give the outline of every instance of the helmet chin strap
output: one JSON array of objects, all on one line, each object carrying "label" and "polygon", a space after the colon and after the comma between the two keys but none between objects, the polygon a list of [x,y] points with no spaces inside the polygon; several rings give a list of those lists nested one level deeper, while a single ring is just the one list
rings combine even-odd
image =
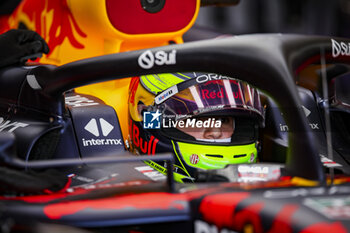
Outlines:
[{"label": "helmet chin strap", "polygon": [[231,137],[227,138],[219,139],[196,139],[197,141],[212,142],[222,143],[231,142]]}]

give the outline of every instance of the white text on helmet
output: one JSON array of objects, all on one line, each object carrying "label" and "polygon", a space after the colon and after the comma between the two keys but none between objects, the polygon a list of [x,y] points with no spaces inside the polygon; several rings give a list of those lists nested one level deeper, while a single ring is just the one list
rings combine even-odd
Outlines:
[{"label": "white text on helmet", "polygon": [[163,102],[172,96],[178,93],[178,89],[177,86],[174,86],[166,90],[159,95],[155,97],[155,103],[158,104],[162,103]]},{"label": "white text on helmet", "polygon": [[225,79],[233,80],[235,79],[227,76],[224,76],[213,73],[208,73],[210,74],[204,74],[197,77],[196,78],[197,83],[204,83],[208,81],[214,80],[218,80]]}]

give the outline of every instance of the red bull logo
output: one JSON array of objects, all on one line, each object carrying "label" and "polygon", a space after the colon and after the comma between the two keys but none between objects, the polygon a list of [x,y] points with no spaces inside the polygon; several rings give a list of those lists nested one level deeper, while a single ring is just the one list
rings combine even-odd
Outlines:
[{"label": "red bull logo", "polygon": [[153,155],[155,154],[156,147],[159,140],[153,136],[150,137],[149,141],[145,140],[140,134],[140,131],[137,125],[130,121],[130,131],[132,135],[132,142],[135,148],[139,148],[142,153],[144,154]]},{"label": "red bull logo", "polygon": [[[211,91],[206,89],[202,89],[201,92],[201,94],[203,99],[217,99],[228,98],[227,95],[226,91],[223,90],[223,88],[219,88],[221,89],[217,91]],[[240,93],[236,92],[232,92],[233,97],[236,99],[241,98],[240,95]]]}]

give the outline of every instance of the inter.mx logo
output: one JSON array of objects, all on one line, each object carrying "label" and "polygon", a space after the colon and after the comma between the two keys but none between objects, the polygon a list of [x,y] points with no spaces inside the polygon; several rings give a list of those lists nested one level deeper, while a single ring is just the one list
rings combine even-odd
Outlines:
[{"label": "inter.mx logo", "polygon": [[[310,128],[313,130],[318,130],[320,129],[318,123],[309,123]],[[303,110],[306,117],[310,117],[309,116],[312,112],[304,106],[303,105],[301,106]],[[284,125],[280,124],[279,125],[281,132],[285,132],[289,130],[288,126],[285,123]]]},{"label": "inter.mx logo", "polygon": [[161,120],[160,118],[161,114],[158,109],[156,112],[144,112],[143,115],[143,128],[146,129],[160,129],[160,124]]},{"label": "inter.mx logo", "polygon": [[[106,119],[100,118],[98,120],[99,124],[98,126],[97,119],[93,118],[85,125],[84,129],[96,137],[103,137],[101,136],[107,137],[111,132],[114,128],[115,127],[105,120]],[[82,140],[83,144],[84,147],[89,146],[95,146],[114,145],[122,145],[121,139],[103,138],[95,138],[87,139],[83,138]]]}]

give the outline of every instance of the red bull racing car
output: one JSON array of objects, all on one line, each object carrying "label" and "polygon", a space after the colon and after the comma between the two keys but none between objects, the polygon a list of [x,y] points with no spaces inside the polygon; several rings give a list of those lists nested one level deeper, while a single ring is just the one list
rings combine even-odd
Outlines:
[{"label": "red bull racing car", "polygon": [[[59,66],[38,64],[29,66],[8,66],[0,69],[0,158],[4,169],[0,201],[0,224],[4,232],[40,232],[58,229],[75,232],[194,232],[198,233],[239,232],[350,232],[350,174],[349,159],[350,151],[349,98],[350,80],[349,39],[317,36],[267,34],[240,36],[186,43],[120,53],[85,59]],[[75,88],[96,83],[122,79],[133,77],[126,95],[112,100],[117,104],[126,101],[128,105],[128,135],[123,135],[116,111],[104,101],[95,96],[76,92]]]}]

